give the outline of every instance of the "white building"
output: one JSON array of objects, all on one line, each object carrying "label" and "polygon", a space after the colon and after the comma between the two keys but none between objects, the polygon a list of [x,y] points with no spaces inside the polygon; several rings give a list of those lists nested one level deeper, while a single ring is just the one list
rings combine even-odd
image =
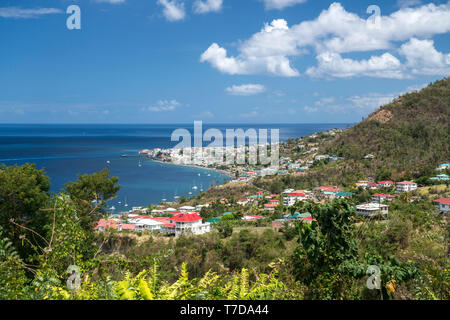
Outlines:
[{"label": "white building", "polygon": [[356,209],[357,213],[364,216],[371,217],[377,216],[380,215],[386,215],[388,212],[388,206],[383,204],[373,203],[365,203],[367,204],[362,204],[357,206]]},{"label": "white building", "polygon": [[198,214],[194,213],[180,213],[170,218],[170,224],[174,225],[173,231],[175,234],[175,236],[179,236],[183,234],[189,234],[198,235],[210,232],[210,223],[202,223],[202,218]]},{"label": "white building", "polygon": [[283,197],[283,205],[288,207],[293,205],[298,202],[307,200],[307,197],[305,193],[297,192],[292,192],[294,193],[290,193]]},{"label": "white building", "polygon": [[396,191],[397,193],[410,192],[417,189],[417,184],[413,182],[409,181],[404,181],[400,182],[397,182],[396,185]]},{"label": "white building", "polygon": [[441,199],[434,200],[435,206],[439,211],[440,212],[444,213],[448,213],[449,210],[450,212],[450,198],[439,198]]}]

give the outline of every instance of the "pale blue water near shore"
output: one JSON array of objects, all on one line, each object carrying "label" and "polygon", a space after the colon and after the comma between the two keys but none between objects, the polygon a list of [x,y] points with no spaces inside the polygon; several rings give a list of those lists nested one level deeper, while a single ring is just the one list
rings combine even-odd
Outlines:
[{"label": "pale blue water near shore", "polygon": [[[162,199],[173,200],[175,196],[190,196],[189,191],[194,195],[200,192],[201,186],[205,190],[213,184],[223,183],[223,179],[230,179],[225,175],[216,171],[158,163],[137,157],[138,150],[146,149],[174,147],[177,142],[170,142],[171,133],[178,128],[185,128],[193,133],[193,124],[153,125],[73,125],[0,124],[0,162],[8,165],[30,163],[36,163],[38,168],[44,168],[51,179],[52,191],[57,192],[61,190],[66,182],[76,180],[78,173],[91,173],[107,167],[113,175],[120,178],[119,183],[122,187],[116,199],[110,203],[119,211],[124,209],[125,198],[130,207],[159,203]],[[216,128],[225,133],[225,129],[247,128],[264,129],[280,129],[280,140],[285,141],[291,138],[303,137],[310,134],[335,128],[347,128],[351,124],[204,124],[202,129]],[[196,190],[191,189],[195,184],[199,188]],[[123,153],[131,157],[120,157]]]}]

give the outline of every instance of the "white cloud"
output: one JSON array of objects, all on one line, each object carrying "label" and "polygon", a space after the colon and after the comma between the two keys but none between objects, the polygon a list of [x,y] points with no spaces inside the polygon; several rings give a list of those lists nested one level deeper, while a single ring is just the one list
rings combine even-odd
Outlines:
[{"label": "white cloud", "polygon": [[158,4],[162,6],[163,6],[163,14],[168,21],[177,21],[184,20],[186,15],[185,9],[183,1],[175,0],[158,0]]},{"label": "white cloud", "polygon": [[18,7],[2,7],[4,8],[0,8],[0,18],[21,18],[25,19],[30,18],[36,18],[43,15],[64,13],[63,12],[63,11],[59,9],[55,8],[41,8],[29,9],[25,9]]},{"label": "white cloud", "polygon": [[263,85],[257,84],[246,84],[242,85],[234,85],[230,87],[226,88],[226,92],[227,92],[232,95],[236,95],[247,96],[259,94],[265,91],[266,89]]},{"label": "white cloud", "polygon": [[306,72],[306,74],[312,77],[320,77],[328,75],[333,77],[344,78],[358,76],[362,76],[386,78],[404,78],[401,69],[401,62],[395,57],[389,53],[385,53],[380,56],[373,56],[366,60],[355,60],[341,57],[338,53],[325,52],[317,56],[318,66],[309,68]]},{"label": "white cloud", "polygon": [[450,54],[443,54],[435,49],[433,40],[420,40],[413,37],[408,43],[403,44],[399,50],[400,54],[406,57],[407,62],[405,63],[412,73],[426,75],[450,75]]},{"label": "white cloud", "polygon": [[224,0],[196,0],[193,5],[194,12],[200,14],[202,14],[212,12],[218,12],[222,9],[223,1]]},{"label": "white cloud", "polygon": [[181,106],[181,104],[175,100],[159,100],[155,106],[150,106],[142,109],[142,111],[160,112],[167,111],[174,111],[177,107]]},{"label": "white cloud", "polygon": [[285,8],[291,6],[302,3],[306,2],[308,0],[260,0],[264,2],[265,6],[265,8],[269,10],[272,9],[276,9],[280,10]]},{"label": "white cloud", "polygon": [[[290,62],[286,55],[295,55],[300,53],[294,45],[292,45],[292,40],[285,37],[289,31],[289,27],[284,19],[275,20],[270,24],[266,24],[260,33],[254,35],[253,40],[249,40],[240,48],[241,54],[236,57],[228,57],[226,49],[220,47],[217,43],[213,43],[201,56],[201,62],[208,62],[214,67],[223,73],[234,74],[269,74],[290,77],[299,75],[298,71],[290,66]],[[256,46],[251,45],[256,42]]]},{"label": "white cloud", "polygon": [[[228,55],[227,50],[215,42],[201,55],[201,61],[209,63],[221,72],[234,75],[265,74],[287,77],[299,76],[299,72],[291,63],[292,57],[297,57],[308,54],[314,50],[318,61],[318,66],[308,69],[309,75],[314,76],[348,77],[359,76],[367,76],[391,78],[402,78],[409,72],[394,55],[399,42],[410,41],[413,37],[429,38],[434,35],[448,33],[450,29],[450,3],[436,5],[432,3],[417,7],[404,7],[388,16],[380,16],[379,28],[365,17],[360,17],[356,14],[346,11],[340,3],[332,3],[328,9],[321,12],[317,18],[294,25],[289,27],[287,21],[282,19],[275,20],[265,26],[258,32],[252,35],[249,39],[239,42],[236,55]],[[357,60],[341,57],[345,53],[369,52],[383,50],[384,54],[378,56],[374,55],[362,60]]]}]

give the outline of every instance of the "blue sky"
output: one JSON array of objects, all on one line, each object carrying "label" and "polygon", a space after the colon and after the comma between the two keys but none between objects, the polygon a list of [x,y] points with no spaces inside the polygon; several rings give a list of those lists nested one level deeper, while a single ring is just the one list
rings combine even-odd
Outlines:
[{"label": "blue sky", "polygon": [[[450,72],[450,3],[443,1],[402,0],[398,1],[343,1],[335,2],[315,0],[57,0],[2,0],[0,6],[0,123],[191,123],[196,120],[212,123],[253,123],[358,122],[381,104],[404,92],[419,89],[431,82],[448,76]],[[81,30],[70,30],[66,28],[67,7],[74,4],[81,8]],[[366,10],[371,5],[378,5],[382,17],[372,20]]]}]

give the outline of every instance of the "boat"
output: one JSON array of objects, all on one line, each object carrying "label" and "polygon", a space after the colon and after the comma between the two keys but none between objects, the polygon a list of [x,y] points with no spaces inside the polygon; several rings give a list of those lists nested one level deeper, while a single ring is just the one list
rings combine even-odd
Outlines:
[{"label": "boat", "polygon": [[110,209],[111,210],[116,210],[115,206],[111,206]]},{"label": "boat", "polygon": [[138,166],[141,167],[142,167],[141,161],[140,160]]},{"label": "boat", "polygon": [[199,176],[202,174],[198,173],[198,177]]},{"label": "boat", "polygon": [[125,198],[125,202],[124,206],[127,207],[128,207],[127,200],[126,196]]},{"label": "boat", "polygon": [[212,175],[210,174],[207,175],[208,177]]},{"label": "boat", "polygon": [[199,188],[197,186],[193,186],[192,189],[197,190]]},{"label": "boat", "polygon": [[110,161],[108,160],[105,162],[108,164],[110,164]]},{"label": "boat", "polygon": [[190,195],[192,195],[192,192],[189,192]]},{"label": "boat", "polygon": [[128,157],[128,155],[126,154],[122,154],[121,157]]}]

